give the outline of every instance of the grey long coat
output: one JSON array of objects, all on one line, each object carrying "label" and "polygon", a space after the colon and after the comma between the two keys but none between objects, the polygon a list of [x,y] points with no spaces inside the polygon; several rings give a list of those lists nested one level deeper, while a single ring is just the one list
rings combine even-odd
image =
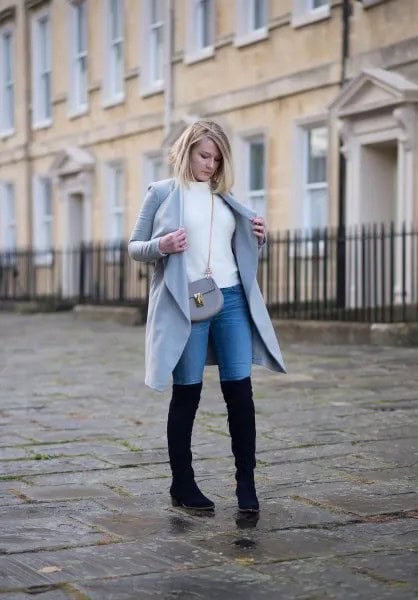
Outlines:
[{"label": "grey long coat", "polygon": [[[145,384],[162,392],[171,381],[171,374],[181,355],[188,339],[191,329],[188,300],[188,286],[184,253],[174,253],[163,257],[159,250],[159,238],[181,227],[181,197],[179,185],[173,178],[150,184],[128,246],[129,255],[135,260],[147,262],[155,260],[155,270],[151,281],[146,332],[146,365]],[[236,227],[232,243],[242,284],[246,295],[253,325],[253,363],[265,366],[273,370],[285,373],[286,370],[275,333],[256,279],[258,260],[258,247],[257,240],[253,233],[250,218],[256,214],[241,204],[231,194],[222,197],[234,212]],[[206,364],[217,364],[213,350],[209,345]]]}]

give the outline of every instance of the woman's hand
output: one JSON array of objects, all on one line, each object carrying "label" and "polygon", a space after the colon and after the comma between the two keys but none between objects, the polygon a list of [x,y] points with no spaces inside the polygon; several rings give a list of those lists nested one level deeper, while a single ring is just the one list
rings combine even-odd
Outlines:
[{"label": "woman's hand", "polygon": [[257,216],[251,218],[253,231],[254,235],[257,237],[258,245],[262,245],[265,240],[266,236],[266,225],[264,220],[263,217]]},{"label": "woman's hand", "polygon": [[185,251],[188,247],[187,238],[186,232],[184,228],[179,229],[166,235],[160,238],[159,244],[159,248],[162,253],[167,254],[176,253]]}]

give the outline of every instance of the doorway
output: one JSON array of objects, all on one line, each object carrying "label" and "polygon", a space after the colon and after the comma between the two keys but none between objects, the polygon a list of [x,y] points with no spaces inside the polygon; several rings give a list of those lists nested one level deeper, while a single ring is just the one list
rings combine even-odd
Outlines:
[{"label": "doorway", "polygon": [[86,241],[85,205],[83,193],[72,193],[68,195],[67,206],[67,210],[65,215],[64,230],[63,259],[63,295],[67,298],[73,298],[80,295],[80,275],[82,252],[81,254],[82,243]]},{"label": "doorway", "polygon": [[387,226],[397,221],[398,158],[398,145],[396,139],[383,142],[361,146],[360,163],[361,169],[359,219],[359,224],[383,224]]}]

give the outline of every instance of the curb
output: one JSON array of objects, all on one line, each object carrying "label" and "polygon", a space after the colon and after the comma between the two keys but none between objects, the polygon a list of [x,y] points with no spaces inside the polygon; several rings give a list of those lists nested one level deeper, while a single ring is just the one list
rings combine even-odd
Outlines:
[{"label": "curb", "polygon": [[418,322],[404,323],[366,323],[327,321],[273,320],[273,324],[281,342],[290,343],[304,343],[338,345],[365,345],[411,347],[418,347]]},{"label": "curb", "polygon": [[146,306],[141,307],[101,306],[77,304],[73,309],[73,313],[76,319],[81,320],[88,320],[105,321],[107,320],[128,326],[135,326],[145,324],[147,310]]},{"label": "curb", "polygon": [[45,299],[47,300],[22,301],[4,300],[0,300],[0,312],[11,312],[19,314],[26,314],[47,313],[73,310],[73,303],[64,301],[51,300]]}]

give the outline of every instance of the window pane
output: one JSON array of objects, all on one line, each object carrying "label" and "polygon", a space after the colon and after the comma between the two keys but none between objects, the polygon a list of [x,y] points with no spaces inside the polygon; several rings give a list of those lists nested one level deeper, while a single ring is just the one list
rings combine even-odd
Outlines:
[{"label": "window pane", "polygon": [[163,49],[162,38],[163,30],[162,26],[152,30],[151,35],[151,53],[151,77],[152,81],[159,81],[163,79]]},{"label": "window pane", "polygon": [[43,179],[42,181],[44,201],[44,217],[48,218],[52,216],[52,194],[51,181],[48,179]]},{"label": "window pane", "polygon": [[11,250],[16,249],[16,219],[15,208],[14,187],[12,184],[6,183],[4,186],[5,212],[4,219],[5,227],[4,229],[5,237],[3,245],[6,249]]},{"label": "window pane", "polygon": [[86,57],[84,56],[77,61],[76,82],[76,101],[78,105],[87,104],[87,64]]},{"label": "window pane", "polygon": [[163,21],[163,1],[161,0],[151,0],[151,17],[150,22],[151,20],[151,25],[159,22]]},{"label": "window pane", "polygon": [[49,56],[49,40],[48,23],[48,19],[49,18],[45,17],[39,20],[39,43],[40,71],[44,72],[48,70],[50,61]]},{"label": "window pane", "polygon": [[162,159],[158,158],[151,160],[151,181],[158,181],[162,179],[163,169],[163,163]]},{"label": "window pane", "polygon": [[266,217],[266,200],[264,192],[260,192],[258,193],[254,193],[250,194],[249,201],[249,207],[256,212],[258,216]]},{"label": "window pane", "polygon": [[42,97],[42,112],[41,116],[44,118],[49,118],[51,115],[51,104],[50,100],[51,96],[50,73],[47,72],[41,75],[41,81],[42,91],[41,89]]},{"label": "window pane", "polygon": [[113,45],[111,51],[110,78],[111,92],[114,94],[122,93],[123,89],[123,47],[122,43],[118,43]]},{"label": "window pane", "polygon": [[316,9],[314,8],[319,8],[319,7],[328,5],[329,1],[330,0],[310,0],[311,2],[311,6],[308,8]]},{"label": "window pane", "polygon": [[253,0],[253,16],[252,29],[259,29],[266,26],[266,9],[265,0]]},{"label": "window pane", "polygon": [[82,4],[76,5],[75,9],[76,11],[76,50],[77,54],[85,52],[86,48],[86,16],[85,3],[83,2]]},{"label": "window pane", "polygon": [[110,9],[110,35],[112,41],[118,38],[122,37],[122,21],[121,8],[120,0],[110,0],[111,4]]},{"label": "window pane", "polygon": [[308,131],[308,172],[307,183],[321,183],[326,181],[326,164],[328,144],[328,132],[326,127],[319,127]]},{"label": "window pane", "polygon": [[14,190],[14,186],[8,182],[5,186],[6,211],[6,219],[9,223],[15,221],[15,207]]},{"label": "window pane", "polygon": [[[5,90],[5,97],[4,102],[5,100],[4,122],[4,126],[8,129],[13,128],[14,122],[14,92],[13,85],[9,84]],[[3,117],[1,120],[3,121]]]},{"label": "window pane", "polygon": [[199,0],[197,7],[197,45],[199,49],[206,48],[212,44],[211,33],[211,0]]},{"label": "window pane", "polygon": [[11,33],[7,33],[3,38],[4,62],[4,75],[6,83],[11,82],[13,79],[12,69],[13,71],[12,62],[13,59],[12,54],[12,37]]},{"label": "window pane", "polygon": [[123,227],[123,213],[115,213],[114,215],[113,228],[113,239],[118,241],[123,239],[124,234]]},{"label": "window pane", "polygon": [[250,176],[249,187],[250,191],[259,190],[264,190],[265,185],[264,182],[264,144],[261,140],[256,142],[250,142],[249,149],[249,170]]},{"label": "window pane", "polygon": [[327,223],[327,216],[326,212],[327,206],[327,188],[311,190],[308,191],[308,197],[309,205],[308,210],[309,218],[309,222],[308,226],[311,228],[322,228],[326,227]]},{"label": "window pane", "polygon": [[114,165],[110,167],[110,180],[109,184],[110,196],[110,205],[112,211],[123,206],[123,169],[121,165]]}]

